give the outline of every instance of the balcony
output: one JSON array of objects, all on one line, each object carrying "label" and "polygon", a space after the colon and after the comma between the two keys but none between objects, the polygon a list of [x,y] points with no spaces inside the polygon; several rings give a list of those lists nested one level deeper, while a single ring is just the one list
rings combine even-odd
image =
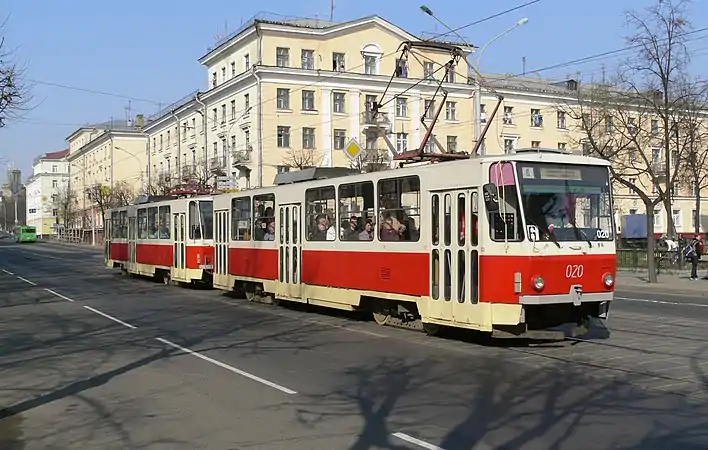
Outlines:
[{"label": "balcony", "polygon": [[242,164],[251,162],[251,156],[253,148],[251,144],[247,144],[245,149],[241,149],[232,151],[232,165],[236,166]]}]

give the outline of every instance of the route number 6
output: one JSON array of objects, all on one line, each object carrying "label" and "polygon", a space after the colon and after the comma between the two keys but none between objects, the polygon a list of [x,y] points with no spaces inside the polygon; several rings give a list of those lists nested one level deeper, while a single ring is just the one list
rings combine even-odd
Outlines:
[{"label": "route number 6", "polygon": [[584,266],[582,265],[567,265],[566,267],[565,274],[566,278],[580,278],[583,276],[584,270]]}]

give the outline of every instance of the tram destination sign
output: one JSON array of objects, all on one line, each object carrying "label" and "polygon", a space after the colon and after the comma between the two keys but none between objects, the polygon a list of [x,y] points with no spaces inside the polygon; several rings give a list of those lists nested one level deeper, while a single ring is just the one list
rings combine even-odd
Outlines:
[{"label": "tram destination sign", "polygon": [[540,178],[544,180],[567,180],[582,181],[582,172],[580,169],[563,167],[540,167],[539,170]]}]

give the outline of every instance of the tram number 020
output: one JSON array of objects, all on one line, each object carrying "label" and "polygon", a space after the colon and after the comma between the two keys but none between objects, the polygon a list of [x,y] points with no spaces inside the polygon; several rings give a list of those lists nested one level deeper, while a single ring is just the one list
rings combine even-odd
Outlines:
[{"label": "tram number 020", "polygon": [[584,266],[582,265],[567,265],[565,270],[565,274],[566,278],[573,279],[578,278],[582,278],[582,277],[584,273]]}]

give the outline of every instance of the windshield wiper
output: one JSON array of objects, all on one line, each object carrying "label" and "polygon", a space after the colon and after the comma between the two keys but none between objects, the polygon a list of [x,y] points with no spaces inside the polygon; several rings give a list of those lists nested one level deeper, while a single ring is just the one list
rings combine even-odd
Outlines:
[{"label": "windshield wiper", "polygon": [[588,244],[590,248],[592,248],[592,244],[591,241],[585,232],[580,228],[579,229],[576,224],[574,220],[571,224],[576,232],[580,232],[585,239]]}]

